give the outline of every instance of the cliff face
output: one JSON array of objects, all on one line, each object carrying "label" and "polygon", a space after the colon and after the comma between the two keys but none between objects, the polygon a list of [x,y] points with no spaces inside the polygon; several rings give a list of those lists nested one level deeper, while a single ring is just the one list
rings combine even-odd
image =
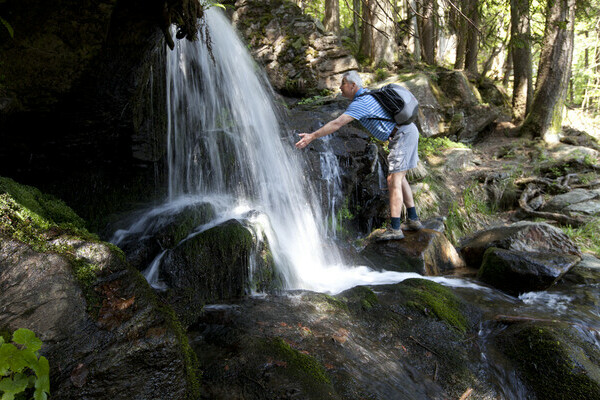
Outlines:
[{"label": "cliff face", "polygon": [[358,64],[349,51],[343,47],[339,37],[330,32],[325,32],[321,23],[302,13],[301,9],[291,1],[273,0],[264,1],[248,0],[240,0],[235,3],[235,11],[233,15],[233,22],[249,45],[254,58],[263,65],[273,86],[280,92],[296,96],[314,95],[324,90],[337,90],[343,73],[358,68]]}]

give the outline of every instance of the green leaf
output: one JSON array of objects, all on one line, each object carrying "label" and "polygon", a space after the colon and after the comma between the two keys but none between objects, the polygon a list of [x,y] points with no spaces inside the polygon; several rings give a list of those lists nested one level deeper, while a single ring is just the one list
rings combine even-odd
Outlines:
[{"label": "green leaf", "polygon": [[11,25],[5,20],[1,17],[0,16],[0,21],[5,27],[8,31],[11,37],[14,38],[14,31]]},{"label": "green leaf", "polygon": [[14,372],[20,372],[27,366],[27,362],[23,357],[21,353],[14,345],[5,343],[0,348],[0,374],[6,374],[6,368]]},{"label": "green leaf", "polygon": [[35,352],[41,349],[42,345],[42,341],[36,337],[34,332],[28,329],[21,328],[13,333],[13,342],[23,345],[28,349]]},{"label": "green leaf", "polygon": [[5,378],[0,381],[0,391],[4,392],[1,400],[10,400],[14,399],[15,394],[23,392],[26,388],[28,384],[28,377],[23,374],[17,374],[12,378]]},{"label": "green leaf", "polygon": [[38,378],[35,384],[36,392],[35,396],[38,396],[37,392],[44,392],[49,394],[50,392],[49,369],[50,371],[48,360],[43,356],[39,357],[39,362],[35,372]]}]

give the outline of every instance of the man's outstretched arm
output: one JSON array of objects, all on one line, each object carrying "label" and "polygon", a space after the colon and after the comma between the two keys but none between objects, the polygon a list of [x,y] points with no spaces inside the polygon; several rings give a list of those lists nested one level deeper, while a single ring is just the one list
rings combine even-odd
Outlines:
[{"label": "man's outstretched arm", "polygon": [[318,138],[326,136],[336,131],[345,125],[353,121],[354,118],[346,114],[342,114],[337,118],[329,122],[322,127],[316,131],[312,133],[300,133],[301,140],[300,140],[295,144],[296,148],[301,149],[305,147],[314,140]]}]

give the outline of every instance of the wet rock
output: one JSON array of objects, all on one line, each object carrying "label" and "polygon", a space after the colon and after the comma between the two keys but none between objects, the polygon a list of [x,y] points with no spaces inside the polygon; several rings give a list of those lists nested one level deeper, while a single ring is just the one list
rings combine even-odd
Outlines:
[{"label": "wet rock", "polygon": [[181,243],[165,255],[160,266],[160,274],[169,288],[165,295],[177,314],[185,325],[192,323],[199,314],[204,303],[239,298],[243,296],[247,287],[249,272],[249,259],[253,243],[251,234],[239,221],[231,220],[198,234]]},{"label": "wet rock", "polygon": [[520,377],[525,383],[530,392],[526,398],[550,399],[555,400],[569,398],[585,400],[600,399],[600,368],[597,361],[600,357],[600,352],[597,346],[593,331],[584,327],[572,326],[560,323],[555,324],[533,323],[518,323],[509,326],[498,335],[495,342],[498,347],[513,364]]},{"label": "wet rock", "polygon": [[11,332],[19,328],[32,329],[43,341],[41,352],[49,361],[53,397],[63,399],[146,399],[151,398],[166,399],[191,397],[198,394],[199,390],[195,371],[197,367],[182,330],[171,309],[159,303],[141,275],[127,264],[123,254],[115,247],[99,240],[72,222],[60,225],[47,216],[56,215],[58,220],[75,214],[66,212],[64,204],[29,187],[13,185],[1,188],[10,192],[0,195],[0,330]]},{"label": "wet rock", "polygon": [[588,285],[600,283],[600,260],[596,257],[590,254],[583,254],[582,260],[569,270],[569,272],[563,276],[561,283],[568,283],[581,285],[582,284]]},{"label": "wet rock", "polygon": [[476,315],[468,313],[470,305],[453,294],[451,290],[433,282],[414,279],[397,284],[371,287],[359,286],[334,296],[308,292],[295,292],[290,296],[272,296],[248,299],[228,305],[209,305],[190,334],[191,342],[204,367],[203,384],[208,397],[216,400],[242,397],[248,400],[270,398],[334,399],[355,400],[367,398],[404,400],[458,398],[467,386],[490,392],[489,386],[476,380],[476,367],[467,361],[476,347],[463,341],[476,325]]},{"label": "wet rock", "polygon": [[579,256],[564,254],[554,254],[507,250],[491,247],[486,250],[478,276],[480,280],[508,293],[515,295],[527,292],[545,290],[554,284],[576,264],[581,260]]},{"label": "wet rock", "polygon": [[569,254],[581,257],[581,253],[578,247],[560,230],[548,224],[523,221],[506,226],[500,226],[477,232],[473,235],[462,240],[459,250],[468,267],[480,268],[485,250],[491,247],[495,247],[508,250],[531,252],[545,252],[549,254]]},{"label": "wet rock", "polygon": [[[369,264],[381,269],[404,272],[416,272],[422,275],[439,275],[465,267],[464,262],[454,247],[449,241],[444,234],[430,229],[422,229],[414,232],[404,231],[405,239],[380,242],[370,241],[360,254],[369,261]],[[428,225],[428,220],[423,223]]]},{"label": "wet rock", "polygon": [[125,252],[128,262],[139,270],[143,270],[163,251],[174,247],[194,231],[199,226],[210,221],[214,216],[214,207],[209,203],[189,204],[179,208],[171,208],[163,210],[159,208],[148,211],[141,216],[137,213],[121,222],[123,225],[127,222],[138,220],[139,224],[131,223],[130,231],[119,231],[114,235],[112,240]]}]

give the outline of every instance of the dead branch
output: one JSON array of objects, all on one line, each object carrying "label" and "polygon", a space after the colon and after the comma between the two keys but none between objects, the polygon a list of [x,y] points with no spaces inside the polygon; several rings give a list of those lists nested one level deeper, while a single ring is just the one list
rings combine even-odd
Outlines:
[{"label": "dead branch", "polygon": [[413,336],[409,336],[410,340],[411,339],[420,346],[422,347],[433,354],[434,354],[439,357],[440,357],[440,355],[425,345],[420,342],[415,338]]},{"label": "dead branch", "polygon": [[555,221],[563,225],[570,225],[574,227],[578,227],[583,225],[587,222],[583,218],[574,216],[569,216],[562,214],[547,212],[535,211],[528,205],[528,201],[536,195],[541,190],[530,182],[522,193],[519,200],[519,205],[524,212],[530,217],[547,219]]}]

